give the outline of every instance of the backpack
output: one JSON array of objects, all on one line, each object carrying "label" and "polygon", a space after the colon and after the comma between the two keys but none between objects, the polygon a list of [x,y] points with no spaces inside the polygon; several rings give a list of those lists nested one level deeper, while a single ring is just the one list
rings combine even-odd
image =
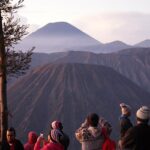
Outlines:
[{"label": "backpack", "polygon": [[104,137],[104,142],[102,146],[102,150],[116,150],[116,145],[115,140],[114,142],[111,138],[110,140],[110,137],[107,135],[106,130],[105,128],[102,128],[102,133]]}]

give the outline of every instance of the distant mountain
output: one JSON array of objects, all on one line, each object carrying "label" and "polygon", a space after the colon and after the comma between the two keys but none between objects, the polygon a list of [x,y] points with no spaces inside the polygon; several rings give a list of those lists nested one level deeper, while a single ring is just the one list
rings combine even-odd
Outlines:
[{"label": "distant mountain", "polygon": [[134,46],[141,47],[150,47],[150,39],[146,39],[148,40],[145,40],[134,45]]},{"label": "distant mountain", "polygon": [[101,43],[85,33],[78,29],[72,25],[68,23],[64,22],[57,22],[55,23],[50,23],[39,29],[25,38],[17,47],[22,49],[26,50],[34,46],[36,47],[35,51],[38,52],[47,52],[45,53],[58,52],[72,50],[80,49],[80,50],[85,47],[97,46],[101,46],[103,44]]},{"label": "distant mountain", "polygon": [[112,41],[114,42],[107,43],[104,45],[104,49],[103,52],[107,53],[119,51],[125,49],[133,47],[131,46],[126,44],[121,41]]},{"label": "distant mountain", "polygon": [[74,135],[75,131],[84,120],[88,113],[95,112],[104,117],[112,124],[113,128],[113,134],[115,137],[119,135],[118,126],[118,117],[120,114],[119,102],[124,102],[132,106],[132,113],[135,114],[135,110],[142,105],[149,105],[150,103],[149,98],[150,94],[146,92],[135,84],[112,69],[108,67],[100,66],[96,65],[78,64],[50,64],[33,70],[15,84],[10,88],[8,90],[8,98],[9,110],[13,116],[10,121],[10,125],[12,125],[17,128],[18,137],[24,141],[27,136],[27,132],[31,130],[35,130],[39,134],[40,132],[44,133],[45,138],[49,130],[50,126],[50,122],[57,119],[61,121],[64,126],[64,130],[70,135],[71,144],[69,149],[74,150],[79,149],[80,144],[75,140]]},{"label": "distant mountain", "polygon": [[[113,42],[102,44],[104,45],[98,46],[100,45],[93,46],[89,47],[91,46],[88,46],[82,49],[76,49],[79,51],[88,51],[96,53],[106,53],[117,52],[124,49],[130,48],[133,46],[129,45],[128,45],[120,41],[113,41]],[[89,50],[90,49],[92,50]]]},{"label": "distant mountain", "polygon": [[73,50],[74,51],[89,51],[97,53],[104,53],[115,52],[126,48],[133,47],[120,41],[116,41],[109,43],[104,44],[98,41],[82,31],[70,24],[65,22],[57,22],[55,23],[50,23],[41,28],[36,31],[32,33],[24,39],[23,40],[21,43],[16,46],[18,49],[27,50],[34,46],[36,47],[35,52],[45,53],[64,52]]}]

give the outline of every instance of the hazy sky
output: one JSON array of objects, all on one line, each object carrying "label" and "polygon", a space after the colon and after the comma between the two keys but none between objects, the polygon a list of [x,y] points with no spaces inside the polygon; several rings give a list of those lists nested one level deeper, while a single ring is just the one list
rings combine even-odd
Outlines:
[{"label": "hazy sky", "polygon": [[70,23],[98,40],[104,43],[109,42],[116,40],[120,40],[129,44],[134,44],[138,42],[146,39],[150,39],[150,0],[25,0],[24,4],[24,8],[19,10],[19,14],[23,19],[23,21],[31,25],[30,31],[33,31],[38,28],[43,26],[48,23],[52,22],[56,22],[63,21]]}]

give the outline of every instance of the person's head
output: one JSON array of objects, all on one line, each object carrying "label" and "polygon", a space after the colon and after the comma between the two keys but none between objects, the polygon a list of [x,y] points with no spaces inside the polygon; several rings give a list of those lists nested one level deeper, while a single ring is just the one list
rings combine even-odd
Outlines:
[{"label": "person's head", "polygon": [[6,138],[8,143],[13,143],[15,139],[16,133],[15,129],[13,127],[9,127],[11,128],[8,128],[6,134]]},{"label": "person's head", "polygon": [[59,143],[60,142],[60,138],[62,135],[62,133],[57,129],[53,129],[51,130],[50,131],[48,137],[49,140],[55,143]]},{"label": "person's head", "polygon": [[88,115],[87,119],[88,125],[92,126],[93,127],[97,127],[99,121],[99,117],[96,113],[92,113]]},{"label": "person's head", "polygon": [[53,121],[51,124],[51,128],[53,129],[57,129],[62,130],[63,128],[63,126],[61,122],[59,121]]},{"label": "person's head", "polygon": [[131,107],[128,105],[124,103],[122,103],[120,104],[121,112],[122,114],[128,116],[132,115],[131,114]]},{"label": "person's head", "polygon": [[28,142],[31,144],[35,144],[37,140],[38,136],[34,131],[30,131],[28,134]]},{"label": "person's head", "polygon": [[150,118],[150,110],[147,106],[143,106],[139,108],[136,113],[137,122],[139,123],[143,123],[148,124],[148,122]]}]

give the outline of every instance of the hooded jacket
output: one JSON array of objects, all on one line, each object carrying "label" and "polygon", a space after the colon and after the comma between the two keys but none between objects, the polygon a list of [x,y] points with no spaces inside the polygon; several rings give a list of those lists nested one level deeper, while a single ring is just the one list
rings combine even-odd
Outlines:
[{"label": "hooded jacket", "polygon": [[30,133],[29,131],[28,138],[28,142],[24,145],[24,149],[27,150],[34,150],[34,146],[36,142],[37,138],[37,134],[35,132],[31,131]]}]

